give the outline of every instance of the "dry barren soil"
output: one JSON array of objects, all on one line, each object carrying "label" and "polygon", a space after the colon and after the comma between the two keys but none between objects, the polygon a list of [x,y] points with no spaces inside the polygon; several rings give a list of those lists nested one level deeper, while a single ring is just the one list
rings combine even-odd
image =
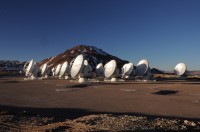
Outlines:
[{"label": "dry barren soil", "polygon": [[11,77],[0,77],[0,131],[200,131],[200,82],[196,81],[172,81],[140,82],[132,81],[112,83],[101,82],[97,83],[81,84],[74,83],[67,80],[51,79],[44,80],[24,81],[23,78]]}]

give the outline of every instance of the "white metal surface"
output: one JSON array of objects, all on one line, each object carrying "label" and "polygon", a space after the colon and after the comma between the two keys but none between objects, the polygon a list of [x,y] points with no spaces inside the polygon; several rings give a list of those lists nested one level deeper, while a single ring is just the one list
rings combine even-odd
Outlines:
[{"label": "white metal surface", "polygon": [[72,65],[71,71],[71,75],[72,77],[76,77],[80,72],[82,70],[84,62],[84,58],[82,54],[80,55],[78,55],[74,61],[74,63]]},{"label": "white metal surface", "polygon": [[116,70],[117,66],[117,64],[115,60],[111,60],[111,61],[107,63],[104,67],[104,74],[106,78],[107,76],[107,78],[112,76]]},{"label": "white metal surface", "polygon": [[185,73],[187,69],[186,65],[184,63],[180,63],[175,66],[175,71],[174,69],[175,74],[180,76],[185,74]]},{"label": "white metal surface", "polygon": [[42,76],[46,74],[48,67],[48,66],[46,62],[42,67],[41,74]]},{"label": "white metal surface", "polygon": [[134,65],[132,64],[134,63],[126,63],[128,64],[124,64],[124,66],[122,68],[122,75],[124,75],[129,76],[133,70]]},{"label": "white metal surface", "polygon": [[60,71],[59,77],[63,77],[65,74],[68,68],[68,66],[69,66],[67,61],[63,63]]},{"label": "white metal surface", "polygon": [[100,63],[96,66],[96,74],[98,75],[103,74],[104,68],[103,69],[103,65],[104,64]]},{"label": "white metal surface", "polygon": [[29,64],[27,68],[26,69],[26,76],[30,76],[28,75],[33,72],[35,63],[33,59],[32,59]]},{"label": "white metal surface", "polygon": [[56,77],[59,73],[61,68],[61,64],[58,64],[55,71],[55,72]]},{"label": "white metal surface", "polygon": [[149,66],[149,64],[147,60],[145,59],[142,60],[137,64],[136,69],[136,75],[139,76],[144,76],[148,70]]}]

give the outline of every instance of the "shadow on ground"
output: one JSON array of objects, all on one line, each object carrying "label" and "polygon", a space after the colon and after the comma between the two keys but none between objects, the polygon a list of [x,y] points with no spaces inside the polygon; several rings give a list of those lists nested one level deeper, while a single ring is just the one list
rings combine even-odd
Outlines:
[{"label": "shadow on ground", "polygon": [[56,121],[63,121],[67,119],[75,119],[84,116],[95,114],[106,114],[121,115],[140,116],[144,116],[148,118],[149,119],[161,118],[174,119],[192,120],[195,121],[200,120],[200,118],[189,118],[170,116],[151,115],[140,113],[124,113],[118,112],[120,113],[115,112],[111,112],[95,111],[90,110],[86,109],[72,108],[38,108],[24,107],[20,107],[4,105],[0,105],[0,112],[5,111],[9,114],[15,115],[18,116],[28,116],[26,117],[36,116],[40,115],[40,117],[49,117],[49,118],[53,117],[55,120]]},{"label": "shadow on ground", "polygon": [[1,83],[19,83],[19,81],[4,81]]},{"label": "shadow on ground", "polygon": [[160,90],[160,91],[152,93],[152,94],[161,95],[170,95],[178,93],[178,91],[170,90]]}]

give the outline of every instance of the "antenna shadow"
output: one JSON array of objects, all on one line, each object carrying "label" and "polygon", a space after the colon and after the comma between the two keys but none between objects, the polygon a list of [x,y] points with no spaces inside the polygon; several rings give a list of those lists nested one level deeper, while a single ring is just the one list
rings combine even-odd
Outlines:
[{"label": "antenna shadow", "polygon": [[4,111],[8,112],[8,116],[10,114],[17,116],[19,116],[31,117],[40,115],[38,116],[42,117],[50,117],[48,118],[54,117],[54,120],[52,121],[64,121],[67,119],[75,119],[84,116],[95,114],[106,114],[121,115],[140,116],[144,116],[151,120],[152,119],[158,118],[177,119],[189,120],[198,121],[200,120],[200,118],[189,118],[173,116],[165,116],[146,114],[142,113],[120,112],[113,112],[97,111],[93,111],[88,109],[72,108],[41,108],[25,107],[21,107],[5,105],[0,105],[0,110],[1,112]]},{"label": "antenna shadow", "polygon": [[178,91],[170,90],[160,90],[160,91],[152,93],[152,94],[161,95],[170,95],[178,93]]}]

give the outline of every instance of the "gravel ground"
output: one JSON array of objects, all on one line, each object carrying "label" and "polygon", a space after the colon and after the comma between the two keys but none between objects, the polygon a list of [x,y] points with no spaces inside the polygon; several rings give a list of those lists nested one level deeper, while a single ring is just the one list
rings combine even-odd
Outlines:
[{"label": "gravel ground", "polygon": [[11,131],[55,131],[53,132],[62,131],[117,131],[171,131],[200,131],[200,121],[189,120],[183,119],[176,119],[156,118],[152,118],[143,116],[125,115],[103,114],[99,114],[83,116],[75,119],[59,119],[52,117],[43,117],[39,115],[35,115],[24,111],[17,113],[10,113],[6,111],[2,111],[1,113],[0,111],[0,131],[4,132]]}]

